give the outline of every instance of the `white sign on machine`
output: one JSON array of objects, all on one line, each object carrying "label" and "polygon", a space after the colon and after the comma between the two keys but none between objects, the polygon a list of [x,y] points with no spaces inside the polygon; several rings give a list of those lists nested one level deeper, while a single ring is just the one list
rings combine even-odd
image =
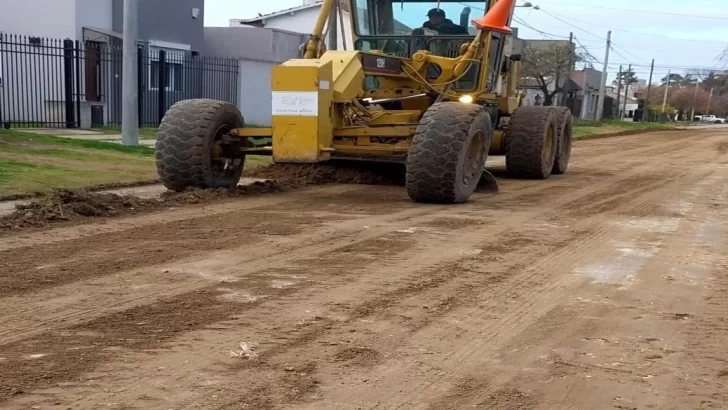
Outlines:
[{"label": "white sign on machine", "polygon": [[272,96],[272,115],[277,116],[318,116],[318,92],[314,91],[306,92],[273,91]]}]

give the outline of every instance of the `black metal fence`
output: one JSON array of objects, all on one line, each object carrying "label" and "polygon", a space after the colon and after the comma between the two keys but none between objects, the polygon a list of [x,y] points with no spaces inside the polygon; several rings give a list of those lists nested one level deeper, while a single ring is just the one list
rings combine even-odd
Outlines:
[{"label": "black metal fence", "polygon": [[[88,128],[120,125],[122,101],[122,67],[123,53],[121,40],[105,42],[78,41],[0,34],[0,125],[7,127]],[[140,126],[156,126],[169,107],[180,100],[196,98],[212,98],[237,104],[239,93],[239,59],[207,57],[187,51],[157,49],[138,43],[138,78],[139,118]]]}]

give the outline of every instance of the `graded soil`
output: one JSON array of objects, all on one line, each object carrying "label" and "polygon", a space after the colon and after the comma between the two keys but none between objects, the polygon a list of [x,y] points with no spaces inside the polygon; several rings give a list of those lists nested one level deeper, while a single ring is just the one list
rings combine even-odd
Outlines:
[{"label": "graded soil", "polygon": [[[247,192],[194,191],[168,194],[154,200],[64,191],[22,210],[13,222],[21,226],[0,236],[0,405],[4,409],[453,409],[728,409],[728,321],[728,132],[718,129],[661,132],[576,142],[568,173],[542,181],[500,178],[498,194],[476,193],[470,202],[456,206],[415,204],[391,173],[276,166],[255,172],[270,181]],[[496,176],[505,174],[496,158],[489,165]]]}]

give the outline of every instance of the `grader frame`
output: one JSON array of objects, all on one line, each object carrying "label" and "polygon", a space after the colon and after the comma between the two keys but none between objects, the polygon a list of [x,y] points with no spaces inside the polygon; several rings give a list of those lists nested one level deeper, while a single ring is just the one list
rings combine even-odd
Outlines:
[{"label": "grader frame", "polygon": [[[508,171],[517,176],[542,179],[567,170],[571,141],[571,117],[568,110],[548,107],[522,107],[523,96],[519,89],[521,56],[511,54],[509,22],[515,6],[514,0],[483,1],[485,16],[472,22],[478,30],[471,36],[434,36],[428,41],[449,41],[457,49],[454,56],[435,55],[426,49],[415,50],[408,56],[394,55],[383,50],[325,50],[323,36],[328,19],[337,17],[341,0],[324,0],[311,36],[302,47],[303,58],[291,60],[272,69],[272,128],[246,128],[242,116],[235,106],[207,99],[182,101],[171,108],[161,124],[157,150],[157,163],[160,176],[168,188],[178,190],[190,187],[218,187],[236,185],[243,171],[245,155],[270,154],[276,163],[317,163],[337,159],[403,162],[407,169],[407,191],[412,200],[424,202],[457,203],[467,201],[482,178],[495,179],[484,169],[487,155],[506,155]],[[361,35],[358,4],[362,1],[349,0],[355,43],[383,44],[388,42],[401,45],[420,38],[422,33]],[[367,0],[368,9],[385,10],[393,4],[426,3],[420,0]],[[267,147],[256,146],[250,141],[270,137],[272,144]],[[457,3],[443,0],[436,3]]]}]

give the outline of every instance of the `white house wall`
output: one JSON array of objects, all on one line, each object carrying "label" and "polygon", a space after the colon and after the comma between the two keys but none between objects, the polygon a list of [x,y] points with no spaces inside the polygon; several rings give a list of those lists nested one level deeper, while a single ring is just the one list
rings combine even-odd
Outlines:
[{"label": "white house wall", "polygon": [[108,30],[112,30],[113,26],[113,17],[112,0],[76,0],[76,8],[75,12],[76,20],[76,38],[82,40],[82,31],[83,27],[90,27]]},{"label": "white house wall", "polygon": [[[31,122],[41,118],[47,121],[61,123],[65,122],[65,101],[63,75],[64,71],[63,58],[63,39],[79,40],[83,38],[82,28],[86,26],[103,29],[111,29],[112,23],[111,0],[1,0],[4,12],[0,13],[0,31],[7,34],[24,36],[11,38],[11,43],[21,42],[21,45],[4,44],[0,67],[0,77],[2,81],[0,88],[0,104],[2,108],[2,121],[19,122]],[[28,37],[41,37],[41,47],[28,44]],[[85,68],[82,63],[80,70]]]},{"label": "white house wall", "polygon": [[290,59],[297,57],[298,46],[303,43],[305,36],[301,34],[251,26],[239,26],[235,27],[211,27],[205,28],[205,43],[204,54],[211,56],[235,56],[240,58],[239,96],[238,103],[246,123],[264,126],[271,126],[271,71],[273,67]]},{"label": "white house wall", "polygon": [[0,0],[1,7],[0,14],[0,31],[4,33],[35,36],[40,37],[65,38],[76,39],[76,15],[75,0]]},{"label": "white house wall", "polygon": [[239,107],[244,117],[246,123],[261,126],[271,126],[271,70],[276,64],[264,62],[250,61],[241,60],[240,65],[240,92]]},{"label": "white house wall", "polygon": [[[290,13],[269,18],[263,20],[263,27],[268,28],[282,30],[304,34],[311,34],[320,11],[320,6],[307,9],[301,10]],[[342,51],[344,44],[344,39],[346,39],[346,48],[350,51],[353,47],[351,23],[349,13],[344,11],[343,15],[344,25],[342,29],[340,19],[337,22],[337,29],[338,49]],[[239,20],[232,20],[230,26],[240,26]]]},{"label": "white house wall", "polygon": [[112,0],[0,0],[2,7],[0,14],[0,31],[4,33],[64,39],[81,40],[83,26],[112,30]]}]

